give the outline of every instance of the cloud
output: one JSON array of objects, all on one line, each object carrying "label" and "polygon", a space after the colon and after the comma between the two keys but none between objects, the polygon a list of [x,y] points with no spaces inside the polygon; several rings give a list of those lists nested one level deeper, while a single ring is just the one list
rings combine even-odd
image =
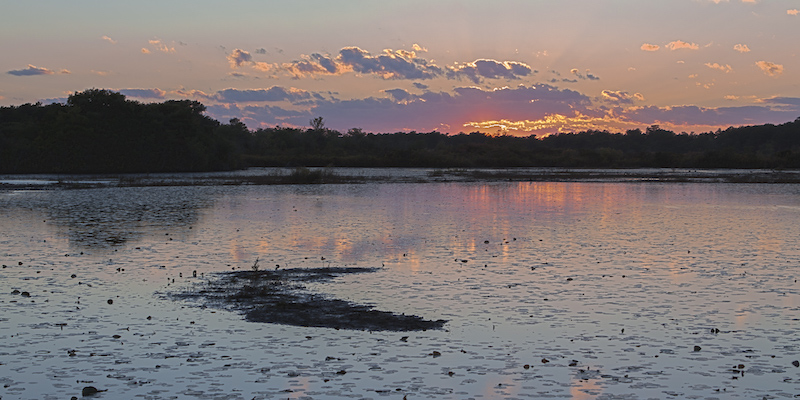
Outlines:
[{"label": "cloud", "polygon": [[284,101],[297,102],[303,100],[311,99],[313,95],[309,92],[304,90],[293,88],[286,88],[278,86],[274,86],[266,89],[238,89],[230,88],[219,91],[212,97],[216,100],[225,103],[250,102],[275,102]]},{"label": "cloud", "polygon": [[536,72],[523,62],[482,59],[443,68],[417,54],[428,50],[414,43],[411,51],[386,49],[382,53],[375,55],[358,47],[352,46],[342,48],[336,56],[317,53],[303,55],[300,60],[279,64],[263,64],[262,69],[266,71],[275,71],[282,70],[297,79],[328,75],[340,75],[351,72],[367,75],[374,75],[386,80],[425,80],[443,77],[450,79],[465,79],[479,84],[483,79],[519,79]]},{"label": "cloud", "polygon": [[270,66],[270,69],[283,69],[298,79],[318,75],[336,75],[341,74],[349,70],[346,66],[340,63],[335,59],[327,55],[323,55],[318,53],[314,53],[308,56],[304,56],[302,60],[294,61],[290,63],[285,63],[279,66]]},{"label": "cloud", "polygon": [[690,43],[684,42],[680,40],[676,40],[678,41],[674,41],[667,44],[666,47],[667,48],[671,50],[686,49],[695,50],[699,49],[699,45],[695,43]]},{"label": "cloud", "polygon": [[[156,50],[165,53],[173,53],[176,51],[174,45],[170,46],[164,43],[159,39],[152,39],[147,42]],[[150,51],[144,48],[143,47],[142,52],[149,55]]]},{"label": "cloud", "polygon": [[110,74],[110,72],[109,71],[99,70],[90,70],[90,73],[101,76],[106,76]]},{"label": "cloud", "polygon": [[761,103],[770,104],[779,106],[782,108],[786,108],[787,110],[800,112],[800,98],[794,97],[771,97],[773,98],[759,99],[758,102]]},{"label": "cloud", "polygon": [[777,76],[783,73],[784,69],[783,65],[777,64],[771,62],[763,61],[759,61],[755,63],[764,73],[770,76]]},{"label": "cloud", "polygon": [[800,14],[800,10],[796,9],[789,9],[788,11],[787,9],[787,14],[789,15],[798,16],[796,15]]},{"label": "cloud", "polygon": [[446,75],[449,79],[459,79],[464,78],[470,80],[475,83],[479,83],[484,79],[505,79],[512,80],[531,75],[533,71],[531,67],[524,63],[509,61],[502,62],[489,59],[480,59],[469,63],[448,67]]},{"label": "cloud", "polygon": [[435,78],[443,73],[442,69],[422,58],[416,57],[416,52],[412,51],[386,49],[379,55],[373,56],[368,52],[357,47],[346,47],[341,49],[335,63],[331,62],[328,66],[322,65],[328,71],[337,64],[341,64],[358,73],[374,74],[386,79],[417,79],[422,80]]},{"label": "cloud", "polygon": [[717,63],[705,63],[704,65],[712,69],[714,69],[719,70],[723,72],[728,73],[732,71],[732,67],[731,66],[727,64],[725,65],[721,65]]},{"label": "cloud", "polygon": [[252,57],[250,53],[244,50],[236,48],[232,51],[230,55],[226,56],[230,64],[231,68],[237,68],[247,63],[252,62]]},{"label": "cloud", "polygon": [[257,54],[267,54],[267,50],[263,48],[260,48],[253,51]]},{"label": "cloud", "polygon": [[[389,97],[381,98],[371,97],[351,100],[319,99],[307,103],[303,112],[298,112],[294,106],[288,109],[269,106],[255,106],[242,110],[242,114],[236,117],[256,123],[260,126],[273,126],[277,124],[285,124],[291,126],[305,126],[311,116],[324,116],[327,126],[344,131],[356,123],[365,130],[373,132],[420,131],[438,130],[455,133],[464,129],[463,125],[466,121],[485,120],[499,117],[509,119],[541,118],[552,113],[572,113],[574,109],[583,109],[591,103],[588,97],[572,90],[562,89],[543,84],[532,86],[520,85],[513,88],[482,89],[475,87],[459,87],[450,92],[427,92],[420,95],[413,94],[403,89],[391,89],[384,91]],[[226,113],[225,118],[230,118]]]},{"label": "cloud", "polygon": [[190,98],[199,98],[210,99],[213,97],[207,94],[203,91],[194,89],[188,90],[184,88],[180,88],[171,92],[178,95],[178,96]]},{"label": "cloud", "polygon": [[47,75],[52,75],[56,72],[46,68],[42,68],[34,66],[35,65],[28,64],[27,68],[23,69],[15,70],[11,70],[6,73],[16,76],[26,76]]},{"label": "cloud", "polygon": [[747,45],[743,44],[736,44],[733,49],[739,52],[742,53],[750,52],[751,51],[749,47]]},{"label": "cloud", "polygon": [[[474,87],[458,87],[450,91],[415,94],[401,88],[387,89],[384,97],[372,97],[344,100],[292,88],[275,87],[267,89],[231,89],[209,94],[198,91],[179,90],[174,93],[183,96],[209,99],[208,114],[220,121],[238,117],[252,127],[273,127],[277,125],[303,128],[311,117],[323,116],[328,127],[342,131],[358,126],[369,132],[429,131],[436,130],[452,133],[477,130],[488,133],[534,134],[543,135],[559,132],[575,132],[592,129],[619,132],[656,124],[677,132],[685,131],[706,132],[730,126],[785,122],[794,119],[800,112],[800,97],[778,97],[760,100],[762,104],[714,108],[685,105],[663,107],[632,105],[645,99],[640,93],[608,90],[602,91],[598,101],[578,92],[544,84],[489,89]],[[290,105],[272,103],[279,101],[290,101]],[[233,100],[251,104],[240,105]]]},{"label": "cloud", "polygon": [[723,127],[743,125],[761,124],[771,122],[785,122],[796,117],[796,111],[777,109],[767,106],[743,106],[710,108],[691,105],[680,105],[682,106],[660,107],[653,106],[641,107],[630,107],[619,114],[627,119],[650,125],[654,124],[690,127]]},{"label": "cloud", "polygon": [[107,41],[112,44],[116,44],[118,42],[110,37],[105,35],[101,37],[101,39]]},{"label": "cloud", "polygon": [[429,86],[422,83],[417,82],[413,82],[412,85],[416,88],[422,90],[426,90],[430,87]]},{"label": "cloud", "polygon": [[602,98],[607,101],[618,104],[632,104],[634,100],[643,101],[645,96],[639,93],[629,94],[628,92],[622,91],[603,90],[601,93]]},{"label": "cloud", "polygon": [[414,98],[412,94],[403,89],[389,89],[383,91],[388,94],[389,94],[390,98],[396,102],[402,103]]},{"label": "cloud", "polygon": [[592,74],[587,70],[585,75],[581,74],[577,68],[570,69],[570,73],[582,80],[600,80],[600,78]]},{"label": "cloud", "polygon": [[639,48],[642,50],[651,52],[656,51],[660,49],[660,46],[658,45],[646,43],[645,43]]},{"label": "cloud", "polygon": [[127,97],[132,97],[154,99],[164,99],[166,95],[166,91],[156,88],[148,89],[132,88],[127,89],[122,89],[116,90]]},{"label": "cloud", "polygon": [[603,130],[608,128],[613,125],[618,127],[627,125],[631,126],[631,122],[624,121],[607,114],[602,115],[585,114],[578,110],[564,114],[555,113],[546,115],[541,118],[533,120],[512,120],[504,119],[491,121],[471,122],[464,124],[465,127],[471,127],[486,131],[487,130],[496,130],[503,134],[507,134],[511,131],[523,132],[527,133],[536,132],[538,136],[546,136],[552,133],[565,133],[592,130]]}]

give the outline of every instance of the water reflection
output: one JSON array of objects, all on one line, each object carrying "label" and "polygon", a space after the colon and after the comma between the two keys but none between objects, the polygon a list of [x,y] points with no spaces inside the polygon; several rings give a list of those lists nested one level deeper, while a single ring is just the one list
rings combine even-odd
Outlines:
[{"label": "water reflection", "polygon": [[[684,397],[714,397],[726,386],[731,398],[761,398],[782,385],[788,394],[793,388],[784,380],[797,356],[793,349],[800,296],[796,270],[800,260],[800,187],[779,185],[515,182],[463,183],[116,189],[0,193],[4,278],[9,288],[30,291],[35,304],[7,292],[0,297],[7,312],[0,320],[0,333],[14,359],[27,359],[34,369],[0,368],[13,384],[44,392],[53,387],[28,384],[34,375],[60,377],[63,385],[94,375],[99,384],[111,386],[118,398],[146,397],[155,385],[162,385],[164,397],[185,397],[186,382],[209,394],[220,387],[242,388],[248,396],[278,397],[291,387],[293,397],[374,397],[377,390],[394,392],[401,387],[412,396],[616,398],[663,398],[668,388],[685,388]],[[265,270],[276,264],[303,267],[331,265],[386,266],[371,274],[335,281],[319,292],[386,309],[451,320],[446,331],[421,333],[405,340],[395,335],[260,326],[244,323],[238,315],[197,309],[155,298],[151,294],[198,282],[216,272],[250,268],[257,256]],[[97,351],[114,357],[68,357],[65,353],[94,330],[105,338],[77,348],[79,355]],[[63,257],[69,247],[115,250],[113,266],[101,250]],[[748,373],[732,385],[728,365],[746,364]],[[141,387],[102,377],[129,374],[138,382],[154,382]],[[106,339],[122,333],[127,345]],[[275,388],[271,393],[247,393],[266,387]],[[34,336],[31,325],[48,334]],[[27,398],[46,398],[26,391]],[[70,398],[65,388],[57,397]],[[256,378],[260,388],[248,389]]]},{"label": "water reflection", "polygon": [[147,235],[161,235],[170,240],[170,234],[183,239],[191,226],[197,224],[201,211],[214,204],[213,190],[200,188],[166,187],[144,187],[140,188],[110,188],[75,190],[3,192],[0,196],[0,212],[12,215],[23,211],[27,216],[27,224],[44,223],[55,227],[57,232],[55,240],[65,236],[71,247],[82,249],[94,249],[111,248],[137,242]]}]

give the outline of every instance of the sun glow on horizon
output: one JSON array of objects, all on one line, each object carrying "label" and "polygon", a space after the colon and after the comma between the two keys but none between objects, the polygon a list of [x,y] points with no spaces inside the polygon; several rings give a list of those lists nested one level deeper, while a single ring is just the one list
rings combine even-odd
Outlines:
[{"label": "sun glow on horizon", "polygon": [[[554,134],[583,132],[588,131],[607,131],[613,133],[622,133],[632,129],[639,129],[643,130],[652,125],[656,125],[663,129],[672,131],[676,133],[697,133],[714,131],[718,129],[725,129],[733,125],[678,123],[668,121],[656,120],[644,122],[639,118],[630,118],[623,113],[616,115],[610,112],[599,116],[586,115],[576,110],[572,116],[556,113],[548,114],[538,120],[515,120],[507,119],[476,121],[471,121],[463,124],[464,127],[473,128],[480,132],[495,136],[501,135],[522,136],[535,135],[540,138],[546,137]],[[633,107],[628,110],[632,112],[637,111],[638,107]]]},{"label": "sun glow on horizon", "polygon": [[500,134],[533,133],[540,137],[545,137],[557,133],[563,133],[593,130],[611,130],[639,128],[641,124],[606,114],[600,117],[589,116],[575,110],[573,117],[557,113],[548,114],[538,120],[510,120],[506,119],[468,122],[462,126],[476,128],[482,131],[500,132]]}]

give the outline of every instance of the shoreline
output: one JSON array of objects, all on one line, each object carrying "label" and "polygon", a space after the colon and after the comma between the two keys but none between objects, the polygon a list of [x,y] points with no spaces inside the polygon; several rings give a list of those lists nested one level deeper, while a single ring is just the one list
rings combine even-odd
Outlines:
[{"label": "shoreline", "polygon": [[98,174],[84,175],[56,174],[0,175],[0,191],[11,190],[73,189],[115,187],[279,185],[318,184],[407,183],[494,182],[621,182],[704,183],[774,183],[779,184],[800,183],[800,170],[675,169],[671,168],[649,169],[539,168],[503,168],[493,169],[479,168],[461,169],[397,168],[314,168],[301,167],[297,168],[257,168],[228,172],[136,174]]}]

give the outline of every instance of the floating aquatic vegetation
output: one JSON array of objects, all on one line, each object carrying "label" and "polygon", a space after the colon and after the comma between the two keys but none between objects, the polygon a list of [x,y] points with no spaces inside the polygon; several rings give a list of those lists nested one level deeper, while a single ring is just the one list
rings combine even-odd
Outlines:
[{"label": "floating aquatic vegetation", "polygon": [[415,331],[442,328],[447,320],[426,320],[421,317],[377,310],[368,305],[357,304],[308,291],[302,284],[308,282],[325,282],[342,275],[360,273],[375,272],[377,268],[343,267],[325,267],[323,268],[296,268],[280,270],[267,270],[233,271],[216,274],[215,278],[199,286],[195,286],[188,292],[176,294],[177,298],[200,298],[210,305],[241,312],[248,321],[310,327],[320,327],[340,329],[379,331]]}]

